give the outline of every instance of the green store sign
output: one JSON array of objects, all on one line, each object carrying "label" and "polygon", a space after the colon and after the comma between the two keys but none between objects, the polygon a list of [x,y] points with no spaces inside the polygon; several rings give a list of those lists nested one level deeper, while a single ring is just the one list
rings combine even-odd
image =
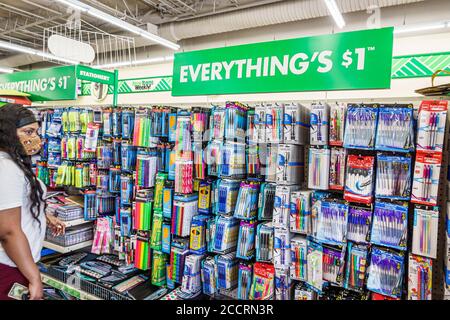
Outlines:
[{"label": "green store sign", "polygon": [[[118,81],[118,94],[141,93],[172,91],[172,76],[161,76],[159,77],[149,77],[139,78],[123,79]],[[91,95],[91,86],[90,82],[85,81],[81,83],[81,96],[86,96]],[[108,89],[108,94],[112,94],[114,89],[110,86]]]},{"label": "green store sign", "polygon": [[278,92],[331,90],[382,89],[390,88],[393,41],[393,27],[341,33],[337,34],[267,42],[179,53],[175,54],[173,73],[173,84],[172,95],[177,96]]}]

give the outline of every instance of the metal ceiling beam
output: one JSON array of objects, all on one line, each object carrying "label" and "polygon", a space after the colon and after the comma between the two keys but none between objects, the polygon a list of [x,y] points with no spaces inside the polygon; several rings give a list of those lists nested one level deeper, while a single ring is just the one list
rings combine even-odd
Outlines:
[{"label": "metal ceiling beam", "polygon": [[0,7],[3,7],[9,9],[8,11],[11,12],[27,17],[31,16],[35,17],[39,19],[46,19],[46,17],[41,16],[25,10],[20,9],[16,7],[3,3],[0,2]]},{"label": "metal ceiling beam", "polygon": [[14,32],[17,30],[23,30],[32,27],[38,26],[44,23],[51,22],[55,20],[60,19],[67,17],[67,15],[60,17],[54,17],[52,18],[39,20],[28,24],[23,25],[19,27],[15,27],[7,30],[5,30],[2,32],[0,32],[0,35],[8,34],[9,33]]},{"label": "metal ceiling beam", "polygon": [[54,14],[62,15],[64,14],[56,10],[51,9],[48,7],[41,5],[29,0],[21,0],[21,1],[30,5],[32,5],[41,9],[45,10]]}]

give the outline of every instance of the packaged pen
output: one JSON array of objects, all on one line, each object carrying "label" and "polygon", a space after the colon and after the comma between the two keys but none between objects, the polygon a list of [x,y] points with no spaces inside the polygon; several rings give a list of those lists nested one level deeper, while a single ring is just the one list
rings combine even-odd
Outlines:
[{"label": "packaged pen", "polygon": [[221,151],[222,143],[219,141],[214,140],[210,142],[209,142],[205,150],[205,156],[207,167],[207,174],[210,176],[218,176],[220,173],[221,155]]},{"label": "packaged pen", "polygon": [[370,264],[368,272],[367,289],[384,295],[396,298],[400,298],[402,294],[402,287],[405,261],[404,260],[404,254],[396,252],[387,249],[383,249],[373,246],[371,254]]},{"label": "packaged pen", "polygon": [[208,256],[201,263],[201,274],[202,286],[202,290],[205,295],[214,296],[216,292],[216,272],[215,270],[217,269],[216,264],[214,257]]},{"label": "packaged pen", "polygon": [[201,262],[203,259],[203,255],[197,255],[191,254],[186,257],[182,281],[181,290],[183,293],[192,294],[198,293],[202,290],[201,279]]},{"label": "packaged pen", "polygon": [[264,105],[262,104],[258,104],[255,108],[255,130],[257,134],[257,137],[256,142],[259,143],[266,143],[266,109]]},{"label": "packaged pen", "polygon": [[364,289],[366,277],[366,272],[368,264],[368,247],[364,245],[358,245],[348,241],[346,271],[345,275],[344,288],[357,291],[361,291]]},{"label": "packaged pen", "polygon": [[197,210],[198,200],[198,194],[193,194],[191,195],[175,195],[174,197],[172,213],[172,234],[181,237],[186,237],[190,235],[190,230],[192,218],[198,214]]},{"label": "packaged pen", "polygon": [[372,156],[349,155],[347,158],[347,168],[345,184],[344,199],[351,202],[371,203],[373,201],[374,169],[374,157]]},{"label": "packaged pen", "polygon": [[112,136],[116,138],[118,138],[122,136],[122,114],[121,110],[114,110],[111,115],[112,127]]},{"label": "packaged pen", "polygon": [[226,254],[220,255],[215,256],[217,268],[217,288],[226,290],[233,289],[237,286],[238,280],[238,261],[236,258],[235,253],[230,253]]},{"label": "packaged pen", "polygon": [[168,141],[171,142],[175,142],[176,140],[176,134],[177,118],[177,114],[175,113],[169,113],[168,116]]},{"label": "packaged pen", "polygon": [[377,154],[377,166],[376,183],[375,194],[376,198],[385,198],[397,200],[409,200],[411,195],[411,158],[408,156],[403,157],[399,156],[393,156],[381,154]]},{"label": "packaged pen", "polygon": [[257,136],[258,134],[256,127],[255,120],[255,109],[253,108],[249,108],[247,112],[247,122],[246,141],[247,145],[256,145],[258,140]]},{"label": "packaged pen", "polygon": [[345,243],[347,236],[347,228],[349,207],[346,202],[338,202],[337,198],[332,200],[323,200],[321,204],[321,209],[317,218],[317,231],[316,238],[320,241],[333,245],[342,245]]},{"label": "packaged pen", "polygon": [[126,110],[122,110],[122,115],[121,119],[122,123],[121,122],[122,128],[122,139],[128,139],[126,140],[132,139],[133,135],[134,123],[134,116],[135,118],[134,110],[130,109],[124,109]]},{"label": "packaged pen", "polygon": [[220,152],[220,177],[237,178],[241,178],[245,177],[246,173],[246,148],[245,144],[241,143],[229,142],[225,142],[222,146]]},{"label": "packaged pen", "polygon": [[308,109],[304,106],[300,104],[296,103],[286,103],[284,106],[284,118],[283,123],[284,127],[283,142],[285,143],[298,144],[302,145],[306,144],[309,132],[309,113]]},{"label": "packaged pen", "polygon": [[332,283],[339,286],[343,285],[344,278],[344,274],[346,246],[345,245],[337,248],[325,246],[323,248],[323,279]]},{"label": "packaged pen", "polygon": [[437,205],[437,200],[439,185],[440,174],[442,158],[442,154],[438,153],[425,153],[419,150],[416,155],[411,196],[411,202],[421,204],[432,206]]},{"label": "packaged pen", "polygon": [[151,284],[158,286],[164,286],[166,283],[166,265],[168,261],[168,255],[161,252],[155,251],[152,252],[151,280]]},{"label": "packaged pen", "polygon": [[308,240],[307,249],[307,283],[315,290],[319,293],[322,291],[324,282],[323,277],[323,247],[319,244]]},{"label": "packaged pen", "polygon": [[237,244],[238,240],[239,226],[239,220],[232,217],[228,217],[219,215],[216,218],[215,226],[214,243],[213,247],[215,252],[220,253],[226,253],[236,251]]},{"label": "packaged pen", "polygon": [[379,117],[377,127],[376,143],[375,146],[376,150],[387,151],[408,152],[414,150],[414,137],[413,124],[414,120],[413,115],[413,105],[381,105],[379,109]]},{"label": "packaged pen", "polygon": [[247,182],[243,181],[240,185],[239,194],[238,192],[237,203],[234,212],[234,217],[241,219],[250,220],[255,218],[257,214],[258,204],[258,199],[260,187],[259,183],[255,182]]},{"label": "packaged pen", "polygon": [[264,142],[271,143],[278,143],[283,142],[283,126],[284,108],[284,104],[276,103],[267,103],[263,105],[265,105],[266,115],[265,113],[266,119],[266,141]]},{"label": "packaged pen", "polygon": [[206,133],[209,133],[209,110],[205,109],[203,109],[197,108],[199,109],[194,109],[191,115],[191,116],[193,139],[194,142],[202,142],[210,140]]},{"label": "packaged pen", "polygon": [[275,265],[275,300],[291,300],[292,296],[293,287],[293,283],[290,277],[289,267],[285,266]]},{"label": "packaged pen", "polygon": [[295,280],[306,281],[307,279],[307,241],[305,237],[299,236],[294,236],[291,240],[291,254],[290,277]]},{"label": "packaged pen", "polygon": [[278,154],[276,178],[276,182],[279,184],[285,184],[289,185],[296,184],[301,184],[304,179],[304,150],[302,146],[293,145],[285,144],[280,144],[278,147]]},{"label": "packaged pen", "polygon": [[432,259],[411,254],[409,254],[408,281],[408,300],[432,300],[432,273],[433,263]]},{"label": "packaged pen", "polygon": [[264,151],[261,151],[263,155],[265,151],[266,158],[265,156],[264,168],[265,180],[268,182],[276,182],[276,178],[278,165],[278,145],[276,144],[270,144],[272,145],[267,145]]},{"label": "packaged pen", "polygon": [[213,106],[211,111],[210,122],[210,127],[209,125],[211,132],[210,139],[213,140],[223,140],[225,135],[225,124],[226,112],[225,108],[217,106]]},{"label": "packaged pen", "polygon": [[313,300],[317,300],[317,293],[314,291],[303,282],[300,282],[296,284],[294,292],[294,300],[306,301]]},{"label": "packaged pen", "polygon": [[154,250],[161,251],[162,247],[162,227],[163,219],[162,212],[158,210],[155,210],[153,214],[152,221],[151,235],[150,242],[150,248]]},{"label": "packaged pen", "polygon": [[256,247],[256,261],[263,262],[272,262],[273,258],[274,238],[274,230],[272,222],[265,222],[267,223],[262,223],[257,226]]},{"label": "packaged pen", "polygon": [[372,221],[372,208],[368,206],[360,206],[350,205],[349,208],[348,220],[347,229],[347,240],[352,241],[356,243],[360,243],[365,244],[369,242],[369,238]]},{"label": "packaged pen", "polygon": [[345,173],[346,161],[346,149],[342,148],[331,148],[330,157],[330,162],[329,185],[329,189],[336,190],[343,190],[344,188]]},{"label": "packaged pen", "polygon": [[252,278],[253,276],[253,266],[252,264],[248,264],[240,263],[239,265],[238,278],[238,282],[237,299],[242,300],[248,300],[249,298],[250,291]]},{"label": "packaged pen", "polygon": [[329,140],[329,144],[333,146],[343,146],[344,135],[345,115],[345,111],[346,107],[345,104],[336,102],[330,105],[330,117]]},{"label": "packaged pen", "polygon": [[275,270],[273,265],[271,264],[256,262],[254,265],[254,273],[250,292],[249,297],[250,300],[272,300],[274,296],[274,284]]},{"label": "packaged pen", "polygon": [[136,163],[137,149],[136,147],[131,145],[127,142],[122,142],[121,151],[121,167],[122,171],[131,172],[135,170],[136,168]]},{"label": "packaged pen", "polygon": [[296,233],[306,234],[310,234],[311,230],[311,197],[312,191],[295,191],[291,193],[290,202],[290,231]]},{"label": "packaged pen", "polygon": [[225,133],[224,137],[228,140],[232,141],[245,142],[246,133],[247,127],[247,111],[248,107],[240,103],[236,102],[227,102],[225,108]]},{"label": "packaged pen", "polygon": [[249,145],[246,149],[246,159],[247,177],[250,178],[258,178],[262,177],[261,150],[260,146],[256,145]]},{"label": "packaged pen", "polygon": [[283,186],[277,185],[276,188],[273,209],[273,216],[272,220],[275,227],[289,228],[290,218],[290,200],[292,192],[299,190],[300,186]]},{"label": "packaged pen", "polygon": [[120,197],[121,205],[131,206],[132,205],[134,184],[132,176],[123,174],[121,174],[120,177],[120,185],[121,183],[120,192]]},{"label": "packaged pen", "polygon": [[211,181],[201,181],[199,187],[198,193],[199,195],[198,212],[201,214],[210,214],[212,209],[211,202]]},{"label": "packaged pen", "polygon": [[112,115],[112,111],[110,108],[108,109],[103,110],[102,116],[103,122],[102,128],[103,132],[103,137],[105,137],[107,138],[112,136],[112,118],[111,113]]},{"label": "packaged pen", "polygon": [[249,260],[254,257],[255,249],[255,221],[247,221],[241,220],[240,224],[237,249],[236,253],[236,257],[240,259]]},{"label": "packaged pen", "polygon": [[375,104],[371,105],[357,105],[349,104],[347,108],[345,129],[344,138],[344,148],[368,149],[370,150],[375,148],[375,137],[378,118],[378,105]]},{"label": "packaged pen", "polygon": [[435,101],[425,100],[421,104],[419,109],[417,139],[417,150],[432,152],[443,152],[444,144],[444,139],[447,115],[448,101],[446,100]]},{"label": "packaged pen", "polygon": [[290,250],[291,242],[291,235],[288,229],[284,228],[276,227],[274,229],[274,247],[273,251],[274,259],[274,265],[279,266],[284,266],[288,267],[290,264],[291,254]]},{"label": "packaged pen", "polygon": [[170,223],[166,222],[163,221],[162,228],[162,241],[161,250],[163,253],[170,254],[171,248],[171,227]]},{"label": "packaged pen", "polygon": [[438,235],[439,213],[438,207],[434,207],[433,210],[428,210],[415,207],[414,210],[413,231],[412,240],[412,253],[418,255],[435,259],[437,255]]},{"label": "packaged pen", "polygon": [[311,105],[310,122],[310,145],[328,145],[328,138],[329,116],[330,108],[328,104],[318,103],[314,103]]},{"label": "packaged pen", "polygon": [[261,185],[258,204],[258,220],[272,221],[273,217],[273,213],[274,201],[276,189],[276,185],[272,183],[262,183]]},{"label": "packaged pen", "polygon": [[98,139],[100,130],[100,124],[90,123],[87,126],[86,132],[86,136],[83,150],[86,152],[95,152],[97,148]]},{"label": "packaged pen", "polygon": [[308,188],[312,189],[316,189],[327,190],[329,187],[329,176],[330,168],[329,170],[330,163],[330,159],[331,153],[329,149],[322,149],[310,148],[309,153],[309,163]]},{"label": "packaged pen", "polygon": [[228,214],[234,213],[235,208],[237,203],[237,199],[240,186],[240,182],[233,180],[225,180],[221,179],[217,181],[216,207],[216,213],[227,215]]}]

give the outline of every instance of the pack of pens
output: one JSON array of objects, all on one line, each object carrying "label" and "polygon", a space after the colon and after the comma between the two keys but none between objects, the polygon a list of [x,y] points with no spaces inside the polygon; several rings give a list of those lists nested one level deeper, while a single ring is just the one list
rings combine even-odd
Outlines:
[{"label": "pack of pens", "polygon": [[411,156],[393,156],[378,153],[377,157],[377,166],[376,183],[375,194],[376,198],[384,198],[398,200],[409,200],[411,196],[411,173],[412,171]]},{"label": "pack of pens", "polygon": [[371,105],[358,105],[348,104],[347,109],[344,138],[344,142],[343,146],[346,148],[367,149],[374,149],[375,145],[375,141],[378,118],[378,105],[375,104]]},{"label": "pack of pens", "polygon": [[236,253],[236,257],[240,259],[247,260],[253,259],[255,252],[255,245],[256,221],[246,221],[242,220],[240,223],[238,241]]},{"label": "pack of pens", "polygon": [[291,300],[293,296],[293,288],[294,290],[293,282],[290,277],[290,271],[289,266],[275,265],[275,300]]},{"label": "pack of pens", "polygon": [[247,127],[247,113],[248,107],[238,102],[227,102],[225,108],[225,132],[224,138],[228,140],[234,141],[245,142]]},{"label": "pack of pens", "polygon": [[226,109],[222,106],[212,106],[211,111],[210,117],[209,126],[211,132],[210,137],[211,140],[223,140],[225,135],[225,129]]},{"label": "pack of pens", "polygon": [[271,263],[273,260],[274,238],[274,230],[272,222],[264,222],[266,223],[261,223],[257,225],[257,229],[255,245],[256,249],[256,261],[261,262],[267,262]]},{"label": "pack of pens", "polygon": [[437,255],[438,242],[438,238],[439,212],[439,207],[434,207],[429,210],[416,207],[414,209],[413,229],[412,234],[412,248],[411,252],[414,254],[435,259],[436,259]]},{"label": "pack of pens", "polygon": [[368,270],[367,289],[374,292],[394,298],[400,298],[402,294],[402,289],[405,267],[405,260],[404,253],[378,247],[372,247],[370,261],[370,265]]},{"label": "pack of pens", "polygon": [[190,159],[192,150],[192,139],[191,134],[192,130],[191,115],[188,111],[183,110],[178,112],[177,118],[176,139],[175,143],[175,147],[176,155],[177,159]]},{"label": "pack of pens", "polygon": [[155,183],[156,174],[158,171],[158,155],[156,150],[151,150],[147,151],[147,150],[142,149],[137,151],[136,166],[136,186],[144,188],[149,188],[154,187]]},{"label": "pack of pens", "polygon": [[277,171],[278,165],[278,151],[279,145],[275,144],[269,144],[271,145],[266,145],[262,150],[262,154],[265,154],[265,161],[263,165],[264,170],[263,170],[265,177],[265,181],[270,182],[276,182]]},{"label": "pack of pens", "polygon": [[257,104],[255,107],[254,125],[255,127],[254,132],[255,130],[256,139],[254,139],[256,143],[266,143],[266,109],[264,105],[262,104]]},{"label": "pack of pens", "polygon": [[152,124],[151,113],[149,109],[137,109],[135,115],[134,127],[133,134],[133,145],[136,146],[148,148],[155,147],[157,142],[159,138],[151,136],[152,128]]},{"label": "pack of pens", "polygon": [[298,191],[300,187],[298,186],[287,186],[277,185],[276,188],[273,209],[273,215],[272,220],[275,227],[289,228],[290,218],[290,203],[291,195],[294,191]]},{"label": "pack of pens", "polygon": [[408,300],[432,300],[432,283],[433,261],[432,259],[415,255],[413,254],[409,254],[408,267]]},{"label": "pack of pens", "polygon": [[131,145],[127,142],[123,141],[121,147],[121,170],[127,172],[131,172],[135,170],[136,168],[137,147]]},{"label": "pack of pens", "polygon": [[246,146],[244,143],[230,142],[226,141],[222,146],[220,152],[220,177],[227,177],[240,178],[245,177],[246,173]]},{"label": "pack of pens", "polygon": [[210,140],[208,134],[209,132],[209,123],[210,113],[208,109],[200,108],[193,108],[191,115],[192,129],[192,137],[194,142],[202,142]]},{"label": "pack of pens", "polygon": [[217,289],[227,290],[236,288],[238,283],[238,274],[239,262],[236,258],[235,252],[226,254],[220,255],[215,256],[217,268]]},{"label": "pack of pens", "polygon": [[239,219],[250,220],[256,218],[258,206],[258,201],[260,186],[260,184],[256,182],[246,182],[241,182],[239,191],[234,212],[234,217]]},{"label": "pack of pens", "polygon": [[265,103],[265,114],[266,134],[265,132],[266,143],[283,143],[283,137],[284,129],[283,125],[284,117],[284,104],[280,103]]},{"label": "pack of pens", "polygon": [[175,184],[174,182],[175,189],[175,193],[186,194],[191,194],[193,191],[193,161],[189,160],[179,159],[181,160],[176,160],[175,165]]},{"label": "pack of pens", "polygon": [[193,217],[198,214],[197,210],[198,200],[198,194],[193,194],[191,195],[175,195],[174,198],[173,203],[171,233],[174,235],[182,237],[186,237],[190,235],[190,231],[191,223]]},{"label": "pack of pens", "polygon": [[256,262],[254,265],[254,269],[252,282],[249,297],[250,300],[273,300],[275,292],[275,269],[273,265],[268,263]]},{"label": "pack of pens", "polygon": [[290,227],[290,231],[294,233],[309,234],[311,233],[311,197],[312,191],[292,191],[290,199],[290,208],[289,206],[290,214],[290,221],[289,225]]},{"label": "pack of pens", "polygon": [[219,176],[220,172],[221,156],[221,149],[222,145],[221,141],[213,140],[207,144],[206,148],[204,152],[207,166],[207,175],[212,176]]},{"label": "pack of pens", "polygon": [[207,169],[205,151],[204,147],[202,142],[193,142],[193,165],[194,163],[193,177],[196,179],[202,179],[200,180],[206,179],[207,175]]},{"label": "pack of pens", "polygon": [[316,292],[309,287],[308,286],[305,282],[299,282],[295,285],[294,292],[294,300],[306,301],[317,300],[317,292]]},{"label": "pack of pens", "polygon": [[258,221],[272,221],[273,217],[273,213],[274,201],[276,189],[276,185],[272,183],[268,183],[264,182],[261,185],[259,197],[258,202]]},{"label": "pack of pens", "polygon": [[333,245],[344,245],[347,238],[347,230],[349,206],[346,202],[343,202],[336,199],[321,200],[321,208],[318,214],[317,221],[317,229],[316,238],[320,241]]},{"label": "pack of pens", "polygon": [[258,136],[257,138],[258,133],[256,129],[255,118],[255,110],[254,106],[249,106],[247,112],[247,117],[246,124],[247,122],[246,137],[246,144],[249,145],[256,145],[258,140]]},{"label": "pack of pens", "polygon": [[376,142],[375,146],[376,150],[387,151],[408,152],[414,150],[414,119],[413,114],[414,110],[412,105],[381,105],[379,109],[379,116],[377,129]]},{"label": "pack of pens", "polygon": [[296,103],[285,103],[284,106],[284,111],[283,126],[284,130],[283,134],[284,140],[282,142],[292,144],[298,144],[302,145],[306,144],[308,140],[309,128],[309,110],[304,106],[300,104]]},{"label": "pack of pens", "polygon": [[84,194],[84,219],[87,220],[94,220],[97,218],[96,203],[96,192],[94,191],[86,191]]},{"label": "pack of pens", "polygon": [[438,153],[426,153],[419,150],[416,155],[411,195],[411,202],[433,206],[437,204],[437,200],[439,185],[440,174],[442,158],[442,154]]},{"label": "pack of pens", "polygon": [[262,160],[261,154],[260,150],[261,150],[260,146],[256,145],[248,145],[246,148],[246,169],[247,167],[246,173],[248,178],[252,178],[257,179],[262,178],[262,166],[261,162],[266,160]]},{"label": "pack of pens", "polygon": [[290,144],[280,144],[278,147],[278,158],[277,163],[276,182],[279,184],[285,184],[289,185],[294,184],[301,184],[304,179],[304,150],[303,146],[301,146]]},{"label": "pack of pens", "polygon": [[330,149],[325,149],[309,148],[309,160],[308,164],[309,168],[308,177],[308,188],[313,189],[328,190],[329,186],[330,160],[331,154]]},{"label": "pack of pens", "polygon": [[216,217],[215,224],[215,229],[213,243],[213,248],[214,252],[222,254],[234,251],[236,251],[238,241],[240,221],[232,217],[222,216],[220,215]]},{"label": "pack of pens", "polygon": [[308,240],[307,245],[307,284],[314,290],[319,293],[321,293],[323,288],[324,283],[323,276],[323,246],[320,244],[310,240]]},{"label": "pack of pens", "polygon": [[201,262],[204,257],[200,255],[191,254],[186,257],[185,262],[184,269],[181,286],[181,289],[184,293],[193,294],[200,292],[202,288],[201,279]]},{"label": "pack of pens", "polygon": [[197,215],[192,218],[190,230],[190,243],[189,247],[191,252],[195,254],[204,254],[207,248],[206,237],[207,220],[211,217],[203,215]]},{"label": "pack of pens", "polygon": [[241,262],[240,264],[239,262],[238,275],[238,282],[237,295],[237,299],[242,300],[249,300],[249,297],[251,286],[253,274],[253,265],[254,264],[250,263],[249,264]]},{"label": "pack of pens", "polygon": [[108,144],[106,144],[97,147],[96,156],[97,154],[97,165],[99,169],[109,169],[109,168],[113,163],[113,150],[112,145]]},{"label": "pack of pens", "polygon": [[359,206],[354,205],[350,205],[348,213],[347,232],[347,240],[363,244],[369,243],[370,238],[370,234],[372,222],[372,207],[370,206],[359,205]]},{"label": "pack of pens", "polygon": [[347,252],[347,258],[346,262],[345,273],[344,288],[357,291],[363,291],[365,287],[366,279],[366,273],[369,261],[368,260],[368,246],[364,245],[359,245],[348,241]]},{"label": "pack of pens", "polygon": [[345,173],[346,163],[346,159],[347,153],[345,148],[332,147],[330,153],[329,177],[329,189],[334,190],[344,190]]},{"label": "pack of pens", "polygon": [[310,110],[310,144],[312,145],[321,146],[328,145],[330,107],[327,103],[312,103]]},{"label": "pack of pens", "polygon": [[184,271],[185,262],[186,258],[189,254],[189,239],[175,238],[172,240],[170,258],[169,262],[170,264],[168,275],[172,282],[181,284]]},{"label": "pack of pens", "polygon": [[345,267],[346,245],[342,245],[344,246],[335,248],[330,246],[323,246],[323,279],[333,284],[338,286],[342,286],[344,281],[345,271]]},{"label": "pack of pens", "polygon": [[125,174],[121,174],[120,177],[120,204],[123,206],[131,206],[132,204],[134,188],[134,180],[132,176],[130,175]]},{"label": "pack of pens", "polygon": [[330,104],[330,109],[329,132],[329,145],[334,146],[343,146],[344,135],[345,117],[346,105],[343,103],[339,103],[338,102]]},{"label": "pack of pens", "polygon": [[216,263],[215,258],[211,256],[207,256],[201,263],[201,272],[202,288],[202,292],[206,295],[210,296],[214,296],[216,293],[216,281],[217,283],[216,276]]},{"label": "pack of pens", "polygon": [[290,266],[290,278],[295,280],[306,281],[307,279],[307,242],[306,238],[302,236],[297,235],[291,238],[290,251],[291,256],[290,261],[291,261]]},{"label": "pack of pens", "polygon": [[237,199],[240,187],[240,181],[232,180],[227,180],[221,179],[217,181],[216,207],[216,213],[221,214],[228,215],[233,214],[236,207]]},{"label": "pack of pens", "polygon": [[152,108],[151,117],[152,124],[151,129],[151,136],[154,137],[168,137],[168,131],[169,127],[168,120],[168,116],[171,110],[169,108],[163,107],[156,107]]},{"label": "pack of pens", "polygon": [[424,100],[420,105],[418,117],[418,124],[416,149],[422,151],[443,152],[444,146],[444,140],[447,117],[448,101],[446,100],[435,101],[429,100]]},{"label": "pack of pens", "polygon": [[161,211],[156,209],[154,209],[152,220],[152,224],[150,238],[150,248],[154,250],[161,251],[162,249],[162,232],[163,216]]},{"label": "pack of pens", "polygon": [[274,227],[274,236],[273,261],[274,265],[279,266],[289,266],[291,263],[291,234],[287,228]]},{"label": "pack of pens", "polygon": [[344,199],[351,202],[372,203],[373,199],[374,175],[374,169],[375,157],[371,156],[364,156],[352,154],[347,156],[347,166],[345,184]]}]

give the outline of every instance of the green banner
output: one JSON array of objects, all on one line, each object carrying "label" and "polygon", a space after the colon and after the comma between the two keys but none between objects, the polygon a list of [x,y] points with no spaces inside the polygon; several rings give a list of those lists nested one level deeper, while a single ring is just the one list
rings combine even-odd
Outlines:
[{"label": "green banner", "polygon": [[58,67],[6,74],[0,74],[0,89],[12,89],[31,94],[30,99],[33,101],[45,101],[68,100],[72,100],[76,99],[76,66],[61,66],[63,67]]},{"label": "green banner", "polygon": [[390,88],[393,40],[393,28],[383,28],[379,29],[366,30],[303,38],[275,41],[181,53],[175,53],[173,73],[173,96],[183,96],[194,95],[305,91],[329,90],[372,89]]},{"label": "green banner", "polygon": [[100,69],[96,69],[82,65],[78,65],[77,68],[77,78],[83,80],[99,83],[111,85],[114,85],[114,73],[112,72],[105,71]]},{"label": "green banner", "polygon": [[[172,91],[172,76],[161,76],[159,77],[151,77],[139,78],[125,79],[119,80],[118,89],[118,94],[144,93],[149,92],[157,92]],[[81,96],[86,96],[91,94],[91,83],[85,81],[81,83]],[[108,90],[108,94],[113,94],[113,88],[109,86]]]},{"label": "green banner", "polygon": [[[427,77],[431,77],[434,72],[438,70],[443,70],[450,71],[450,52],[441,52],[439,53],[423,54],[409,55],[394,57],[392,68],[392,78],[395,79],[414,78]],[[443,77],[445,74],[441,74]]]}]

